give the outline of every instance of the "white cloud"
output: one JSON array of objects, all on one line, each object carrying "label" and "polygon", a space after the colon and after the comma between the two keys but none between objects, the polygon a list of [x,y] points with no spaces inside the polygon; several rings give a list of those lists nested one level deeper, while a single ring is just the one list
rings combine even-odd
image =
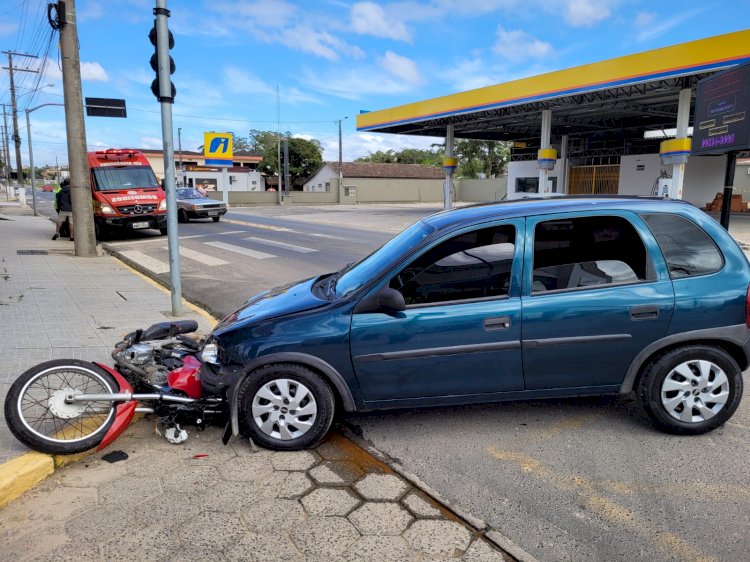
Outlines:
[{"label": "white cloud", "polygon": [[[403,135],[368,133],[355,132],[344,135],[342,141],[343,161],[352,161],[357,158],[366,156],[371,153],[390,150],[399,151],[406,148],[429,149],[432,144],[445,142],[443,138],[409,136]],[[338,160],[338,136],[333,136],[322,141],[323,151],[323,159],[327,161]]]},{"label": "white cloud", "polygon": [[418,85],[423,81],[415,62],[408,58],[397,54],[391,51],[387,51],[380,61],[381,66],[390,74],[411,84]]},{"label": "white cloud", "polygon": [[[223,73],[224,87],[228,93],[270,96],[276,96],[276,86],[263,81],[255,75],[251,73],[236,67],[227,67]],[[296,88],[281,86],[279,89],[279,96],[282,102],[297,105],[301,103],[321,103],[315,96],[303,92]]]},{"label": "white cloud", "polygon": [[301,81],[307,87],[329,95],[351,100],[359,100],[371,95],[392,95],[412,92],[415,85],[400,78],[395,78],[391,75],[376,67],[363,66],[343,71],[337,70],[326,73],[314,72],[309,70],[302,74]]},{"label": "white cloud", "polygon": [[371,2],[358,2],[353,5],[351,11],[351,19],[352,29],[357,33],[364,35],[369,35],[381,38],[391,39],[410,42],[412,37],[410,32],[404,23],[387,14],[382,6]]},{"label": "white cloud", "polygon": [[98,81],[107,82],[109,78],[106,72],[98,62],[81,62],[80,65],[81,75],[81,79],[87,81]]},{"label": "white cloud", "polygon": [[542,41],[522,30],[505,30],[502,26],[498,26],[497,33],[497,40],[493,48],[494,51],[513,62],[517,62],[529,59],[535,59],[547,57],[554,52],[552,46],[549,42]]},{"label": "white cloud", "polygon": [[233,2],[229,3],[225,2],[213,4],[210,9],[217,12],[226,14],[236,19],[238,16],[242,18],[251,18],[254,26],[258,28],[271,27],[277,28],[286,26],[294,19],[298,12],[297,7],[289,3],[279,0],[258,0],[254,2]]},{"label": "white cloud", "polygon": [[0,37],[1,37],[15,33],[18,28],[18,24],[9,22],[0,22]]},{"label": "white cloud", "polygon": [[652,12],[638,12],[635,17],[634,22],[635,26],[639,29],[650,25],[654,22],[656,18],[656,14]]},{"label": "white cloud", "polygon": [[98,19],[105,13],[101,2],[96,0],[92,0],[80,7],[77,7],[76,16],[78,21],[85,21]]},{"label": "white cloud", "polygon": [[611,2],[605,2],[594,0],[567,0],[565,7],[563,16],[568,23],[575,27],[591,27],[610,16],[610,12]]},{"label": "white cloud", "polygon": [[[645,42],[663,35],[672,29],[687,20],[702,12],[704,9],[694,9],[696,10],[684,11],[679,13],[673,17],[661,20],[657,24],[655,18],[639,27],[644,27],[644,29],[640,29],[636,37],[637,42]],[[638,25],[638,16],[636,19],[636,25]]]},{"label": "white cloud", "polygon": [[158,137],[145,136],[147,137],[141,137],[139,141],[139,148],[158,149],[163,149],[163,139]]},{"label": "white cloud", "polygon": [[464,91],[471,90],[498,83],[504,80],[501,73],[493,74],[488,66],[480,57],[471,59],[466,59],[441,70],[440,76],[448,81],[456,91]]}]

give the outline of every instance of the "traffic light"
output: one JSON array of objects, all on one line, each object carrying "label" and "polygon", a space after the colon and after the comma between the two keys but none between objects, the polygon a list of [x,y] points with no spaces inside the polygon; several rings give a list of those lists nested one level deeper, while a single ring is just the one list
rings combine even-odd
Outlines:
[{"label": "traffic light", "polygon": [[[160,102],[164,102],[173,103],[176,95],[176,89],[173,83],[169,79],[169,96],[164,96],[160,93],[164,90],[160,87],[158,39],[157,23],[155,19],[154,26],[149,33],[149,40],[156,49],[150,60],[150,64],[152,68],[156,73],[156,79],[152,82],[151,87],[152,92]],[[168,48],[172,49],[175,43],[172,32],[167,29],[168,37]],[[175,72],[176,66],[171,56],[169,56],[169,75]],[[168,10],[165,15],[169,15]]]}]

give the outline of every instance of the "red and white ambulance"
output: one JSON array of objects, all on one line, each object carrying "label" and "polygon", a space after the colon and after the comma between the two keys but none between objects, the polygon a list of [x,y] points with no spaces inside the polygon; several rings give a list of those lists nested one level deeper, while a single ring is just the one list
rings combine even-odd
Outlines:
[{"label": "red and white ambulance", "polygon": [[109,149],[88,153],[88,159],[91,175],[91,184],[96,233],[98,239],[104,239],[110,230],[123,228],[131,230],[150,229],[158,229],[163,236],[167,233],[166,204],[165,192],[160,185],[146,157],[140,151],[129,149]]}]

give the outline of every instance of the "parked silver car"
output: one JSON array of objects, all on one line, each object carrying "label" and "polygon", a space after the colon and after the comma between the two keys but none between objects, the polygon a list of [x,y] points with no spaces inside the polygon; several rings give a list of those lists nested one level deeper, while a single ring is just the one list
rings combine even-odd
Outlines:
[{"label": "parked silver car", "polygon": [[176,195],[178,211],[178,220],[182,223],[188,222],[192,218],[211,218],[214,222],[218,222],[221,216],[227,212],[227,206],[223,202],[214,200],[207,197],[202,194],[197,189],[188,187],[189,188],[177,188]]}]

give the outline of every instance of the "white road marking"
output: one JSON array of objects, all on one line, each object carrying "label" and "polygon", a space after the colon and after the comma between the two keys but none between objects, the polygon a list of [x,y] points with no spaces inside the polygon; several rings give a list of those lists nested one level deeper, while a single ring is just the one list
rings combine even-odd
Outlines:
[{"label": "white road marking", "polygon": [[248,237],[243,239],[245,240],[278,247],[286,249],[297,252],[304,253],[316,252],[318,250],[300,246],[286,243],[273,240],[264,239],[255,237]]},{"label": "white road marking", "polygon": [[315,237],[331,239],[348,241],[348,239],[344,237],[325,234],[313,233],[309,233],[306,235]]},{"label": "white road marking", "polygon": [[274,258],[278,256],[253,250],[243,247],[221,242],[203,242],[207,245],[250,257],[258,259],[263,259]]},{"label": "white road marking", "polygon": [[[206,254],[183,247],[180,247],[180,255],[184,257],[198,262],[208,266],[220,266],[229,264],[229,262],[214,257]],[[168,251],[168,247],[161,248]]]},{"label": "white road marking", "polygon": [[[154,236],[150,238],[135,240],[116,242],[104,242],[109,246],[117,246],[148,243],[163,243],[165,238],[161,236]],[[204,237],[208,237],[235,234],[246,234],[250,231],[244,230],[235,230],[231,231],[214,232],[206,234],[179,236],[180,240]]]},{"label": "white road marking", "polygon": [[151,257],[137,250],[129,250],[120,252],[123,256],[156,274],[168,273],[169,269],[168,264]]}]

